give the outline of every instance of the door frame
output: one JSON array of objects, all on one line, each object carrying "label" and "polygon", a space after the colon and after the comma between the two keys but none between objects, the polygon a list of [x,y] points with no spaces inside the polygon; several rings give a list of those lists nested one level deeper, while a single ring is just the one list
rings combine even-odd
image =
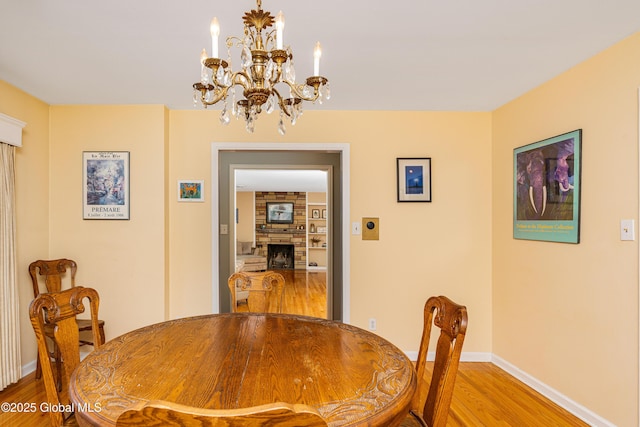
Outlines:
[{"label": "door frame", "polygon": [[342,195],[342,210],[341,215],[343,219],[341,232],[343,249],[342,256],[342,322],[350,323],[350,233],[349,229],[350,209],[350,154],[349,145],[344,143],[276,143],[222,142],[220,143],[211,143],[211,210],[212,232],[211,240],[212,244],[212,313],[219,313],[220,308],[219,275],[219,258],[220,226],[219,209],[220,205],[219,178],[219,167],[220,151],[323,151],[329,153],[339,153],[341,157],[341,172],[340,176]]}]

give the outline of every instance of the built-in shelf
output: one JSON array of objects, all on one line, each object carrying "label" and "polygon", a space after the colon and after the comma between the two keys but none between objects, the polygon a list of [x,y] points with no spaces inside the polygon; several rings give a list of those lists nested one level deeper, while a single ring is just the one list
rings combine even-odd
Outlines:
[{"label": "built-in shelf", "polygon": [[[328,221],[326,217],[327,211],[327,206],[326,202],[312,201],[307,200],[306,222],[307,234],[307,270],[326,270],[327,266],[327,246],[322,246],[323,244],[328,245]],[[320,240],[315,247],[312,245],[311,238],[315,238]],[[316,230],[319,226],[322,230],[320,232]],[[326,195],[325,193],[323,199],[326,200]],[[326,214],[323,219],[323,212]]]}]

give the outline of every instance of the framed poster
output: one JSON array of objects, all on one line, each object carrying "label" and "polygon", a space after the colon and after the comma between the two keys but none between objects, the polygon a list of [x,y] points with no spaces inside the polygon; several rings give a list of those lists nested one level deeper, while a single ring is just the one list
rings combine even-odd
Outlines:
[{"label": "framed poster", "polygon": [[83,219],[130,220],[129,173],[129,152],[99,151],[97,152],[83,152]]},{"label": "framed poster", "polygon": [[183,202],[204,202],[204,180],[178,180],[178,201]]},{"label": "framed poster", "polygon": [[431,158],[397,158],[397,202],[431,202]]},{"label": "framed poster", "polygon": [[570,243],[579,244],[581,177],[581,153],[582,129],[570,132],[514,149],[513,166],[514,183],[513,234],[515,239]]},{"label": "framed poster", "polygon": [[266,202],[266,222],[273,224],[293,224],[294,220],[293,214],[294,210],[294,204],[291,202]]}]

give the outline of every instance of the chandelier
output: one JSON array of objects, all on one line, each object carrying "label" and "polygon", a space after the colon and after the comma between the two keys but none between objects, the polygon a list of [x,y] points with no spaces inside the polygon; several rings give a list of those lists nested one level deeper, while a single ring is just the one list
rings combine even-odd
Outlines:
[{"label": "chandelier", "polygon": [[[206,48],[201,51],[201,81],[193,84],[194,94],[194,105],[202,104],[204,108],[221,102],[223,106],[220,117],[221,124],[227,125],[230,121],[230,114],[239,119],[244,118],[247,131],[252,133],[259,114],[264,111],[269,114],[279,107],[280,113],[278,130],[283,136],[286,131],[284,121],[285,115],[291,124],[295,126],[296,121],[302,114],[302,101],[317,102],[322,103],[322,99],[330,99],[330,90],[328,80],[319,74],[319,62],[321,54],[320,42],[316,43],[313,55],[314,59],[314,75],[307,78],[305,83],[296,84],[293,54],[290,47],[283,44],[284,15],[280,11],[275,18],[267,11],[261,9],[261,0],[257,0],[257,9],[243,14],[244,34],[242,38],[228,37],[226,41],[228,59],[224,60],[219,57],[218,48],[218,40],[220,29],[217,18],[213,18],[211,25],[212,48],[211,57],[207,57]],[[231,50],[234,46],[240,49],[241,70],[233,72],[231,68]],[[236,87],[242,88],[242,97],[236,100]],[[229,109],[229,98],[231,98],[231,113]],[[266,31],[275,24],[275,29]]]}]

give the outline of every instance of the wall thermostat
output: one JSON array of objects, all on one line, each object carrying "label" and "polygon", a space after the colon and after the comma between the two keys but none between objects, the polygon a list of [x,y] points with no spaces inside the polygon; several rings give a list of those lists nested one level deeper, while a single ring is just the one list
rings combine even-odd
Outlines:
[{"label": "wall thermostat", "polygon": [[379,218],[374,218],[368,217],[370,218],[362,218],[362,240],[379,240]]}]

